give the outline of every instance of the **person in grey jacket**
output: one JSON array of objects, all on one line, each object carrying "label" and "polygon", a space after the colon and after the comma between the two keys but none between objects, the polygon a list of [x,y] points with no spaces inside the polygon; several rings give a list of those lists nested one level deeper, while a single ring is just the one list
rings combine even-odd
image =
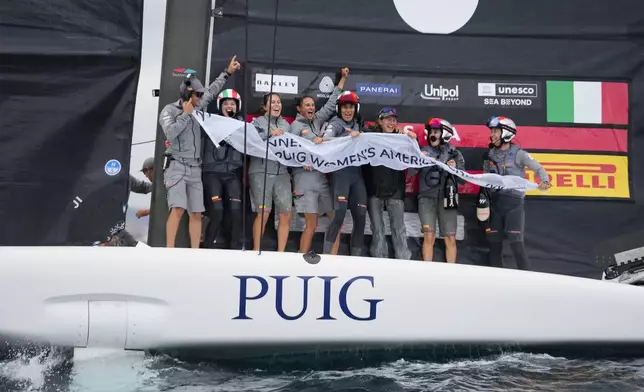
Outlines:
[{"label": "person in grey jacket", "polygon": [[[444,209],[443,202],[445,181],[447,177],[444,170],[435,165],[421,168],[419,177],[418,212],[422,227],[423,237],[422,255],[424,261],[432,261],[436,232],[436,224],[438,220],[441,235],[444,239],[446,251],[446,262],[455,264],[457,253],[456,241],[457,221],[457,209]],[[425,155],[460,170],[465,170],[465,161],[461,153],[449,143],[454,134],[454,127],[447,121],[440,118],[430,118],[425,125],[428,145],[421,149]],[[419,169],[409,169],[410,176],[418,173]],[[464,183],[459,178],[458,183]]]},{"label": "person in grey jacket", "polygon": [[[524,270],[530,270],[529,260],[523,241],[524,237],[525,215],[524,207],[525,191],[510,189],[500,189],[498,190],[489,190],[490,196],[490,227],[486,231],[490,246],[489,262],[492,266],[503,267],[503,242],[504,236],[509,242],[518,268]],[[510,118],[494,116],[488,120],[486,125],[490,130],[490,149],[484,160],[483,172],[503,175],[512,175],[525,178],[525,167],[530,168],[540,178],[539,189],[545,192],[551,186],[547,172],[542,165],[516,144],[511,142],[516,135],[517,129],[516,124]]]},{"label": "person in grey jacket", "polygon": [[169,147],[166,152],[170,154],[170,163],[164,172],[164,181],[167,192],[168,206],[170,210],[166,225],[166,247],[174,247],[176,235],[181,218],[187,209],[189,216],[189,228],[191,248],[198,248],[201,237],[201,213],[205,211],[203,192],[201,164],[202,149],[201,128],[199,124],[192,115],[194,109],[205,110],[210,102],[215,98],[231,75],[241,67],[235,55],[228,66],[206,90],[197,77],[190,75],[180,84],[180,100],[166,105],[160,114],[159,121],[168,142]]},{"label": "person in grey jacket", "polygon": [[[250,192],[252,208],[257,214],[253,226],[253,238],[254,250],[259,251],[260,239],[264,232],[267,221],[274,202],[276,207],[276,217],[279,216],[278,233],[278,252],[284,252],[286,247],[290,230],[292,203],[292,194],[291,179],[287,167],[276,161],[251,156],[249,172]],[[257,130],[263,141],[290,132],[290,124],[281,116],[282,106],[280,96],[275,93],[269,93],[264,96],[262,108],[265,114],[252,120],[252,124]],[[266,188],[263,187],[266,180]],[[264,175],[266,169],[266,179]]]},{"label": "person in grey jacket", "polygon": [[[333,215],[333,203],[329,181],[326,174],[312,169],[310,166],[293,168],[293,199],[297,213],[304,214],[305,218],[305,228],[302,233],[300,241],[300,252],[305,253],[309,252],[314,234],[318,224],[318,215],[326,214],[331,220]],[[343,68],[340,72],[341,77],[326,103],[319,111],[315,112],[315,100],[309,96],[303,96],[298,99],[297,106],[298,113],[290,128],[290,132],[318,144],[323,142],[323,131],[322,127],[336,112],[336,101],[344,87],[349,72],[349,68]],[[340,236],[338,235],[330,254],[337,254]]]},{"label": "person in grey jacket", "polygon": [[[351,209],[351,214],[353,221],[353,229],[351,237],[350,253],[354,256],[361,256],[364,240],[364,231],[366,222],[367,202],[367,195],[360,166],[348,166],[331,173],[331,183],[334,195],[334,215],[325,235],[324,246],[324,253],[330,253],[343,224],[347,208]],[[359,119],[359,97],[354,91],[344,91],[338,98],[336,107],[337,117],[332,118],[325,129],[325,140],[341,137],[359,137],[362,131],[362,125]]]},{"label": "person in grey jacket", "polygon": [[[140,180],[130,174],[129,177],[128,200],[129,198],[129,192],[132,192],[140,194],[148,194],[152,192],[153,184],[152,186],[154,165],[154,157],[149,157],[144,162],[141,171],[150,182]],[[120,235],[123,244],[127,246],[135,246],[138,242],[125,228]],[[141,209],[136,212],[136,217],[140,219],[141,218],[150,215],[150,209]]]}]

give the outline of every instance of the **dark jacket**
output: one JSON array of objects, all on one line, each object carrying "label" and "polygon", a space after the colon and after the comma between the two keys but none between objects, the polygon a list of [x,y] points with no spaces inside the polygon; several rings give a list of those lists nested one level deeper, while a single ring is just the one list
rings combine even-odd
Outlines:
[{"label": "dark jacket", "polygon": [[[363,165],[362,168],[365,185],[368,197],[376,197],[382,199],[399,199],[404,200],[405,196],[406,182],[406,178],[405,171],[396,170],[383,166],[379,166]],[[381,133],[383,132],[379,126],[375,125],[371,127],[364,128],[364,132],[376,132]]]},{"label": "dark jacket", "polygon": [[[202,158],[203,162],[203,173],[209,172],[222,173],[236,173],[243,167],[244,159],[243,152],[238,151],[224,141],[221,142],[218,149],[204,131],[202,140],[203,150]],[[243,116],[236,116],[237,120],[243,121]]]}]

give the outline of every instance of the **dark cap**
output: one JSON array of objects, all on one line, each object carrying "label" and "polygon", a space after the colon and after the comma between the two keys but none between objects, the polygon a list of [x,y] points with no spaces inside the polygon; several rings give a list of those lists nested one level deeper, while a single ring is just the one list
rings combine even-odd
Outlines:
[{"label": "dark cap", "polygon": [[143,163],[141,171],[143,171],[147,169],[153,169],[154,167],[154,158],[152,157],[148,157]]},{"label": "dark cap", "polygon": [[202,93],[206,91],[203,85],[198,78],[195,77],[189,74],[188,78],[185,79],[180,86],[180,94],[183,94],[185,90],[189,89],[192,92],[198,92]]}]

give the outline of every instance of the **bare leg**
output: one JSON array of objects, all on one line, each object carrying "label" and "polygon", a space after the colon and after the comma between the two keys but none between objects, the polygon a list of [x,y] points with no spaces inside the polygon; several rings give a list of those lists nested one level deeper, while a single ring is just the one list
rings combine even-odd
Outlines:
[{"label": "bare leg", "polygon": [[166,247],[172,248],[176,246],[175,245],[176,236],[181,219],[186,209],[176,207],[171,209],[166,223]]},{"label": "bare leg", "polygon": [[305,228],[301,236],[299,253],[305,253],[309,252],[314,234],[318,224],[318,215],[315,213],[305,213]]},{"label": "bare leg", "polygon": [[424,237],[422,249],[423,260],[426,261],[433,261],[433,254],[435,238],[435,233],[424,233]]},{"label": "bare leg", "polygon": [[199,248],[200,238],[201,240],[202,223],[201,212],[189,213],[189,232],[190,238],[191,248]]},{"label": "bare leg", "polygon": [[262,223],[261,215],[261,211],[257,214],[253,226],[253,244],[254,246],[252,250],[259,251],[260,239],[264,232],[266,224],[268,220],[270,214],[270,210],[264,212],[264,218]]},{"label": "bare leg", "polygon": [[456,241],[455,237],[451,236],[446,236],[444,238],[446,249],[446,261],[449,263],[455,263],[456,261],[457,252]]},{"label": "bare leg", "polygon": [[278,247],[277,252],[284,252],[287,244],[288,238],[290,232],[291,214],[289,213],[279,213],[278,234]]}]

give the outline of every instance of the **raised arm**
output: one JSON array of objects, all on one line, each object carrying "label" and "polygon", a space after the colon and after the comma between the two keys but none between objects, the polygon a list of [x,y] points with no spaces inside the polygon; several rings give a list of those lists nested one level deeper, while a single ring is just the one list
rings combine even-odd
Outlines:
[{"label": "raised arm", "polygon": [[332,117],[335,112],[336,108],[336,103],[337,99],[344,88],[345,83],[349,73],[349,69],[344,67],[341,71],[342,76],[340,80],[334,89],[331,95],[325,104],[316,114],[316,120],[322,124],[327,121]]},{"label": "raised arm", "polygon": [[220,74],[210,85],[206,90],[202,99],[197,109],[201,110],[205,110],[213,99],[220,93],[228,79],[235,72],[241,67],[240,63],[236,60],[236,56],[233,56],[227,68],[223,71]]}]

